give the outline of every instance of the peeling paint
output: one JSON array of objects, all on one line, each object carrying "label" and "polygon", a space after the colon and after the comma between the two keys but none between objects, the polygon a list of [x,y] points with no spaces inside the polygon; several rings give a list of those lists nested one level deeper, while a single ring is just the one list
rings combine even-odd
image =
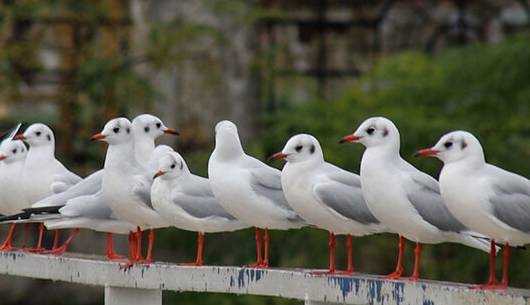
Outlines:
[{"label": "peeling paint", "polygon": [[381,292],[382,286],[382,281],[376,280],[369,280],[367,281],[368,287],[368,292],[367,296],[368,300],[368,304],[372,305],[374,304],[381,303],[382,301],[382,296]]},{"label": "peeling paint", "polygon": [[[240,288],[245,287],[246,283],[254,282],[253,283],[260,281],[264,273],[264,270],[254,269],[250,269],[242,268],[238,273],[238,288]],[[247,279],[245,284],[245,278]]]},{"label": "peeling paint", "polygon": [[360,280],[356,278],[344,277],[329,277],[328,279],[328,283],[332,282],[337,286],[338,286],[341,291],[343,299],[344,300],[348,294],[352,292],[352,290],[355,290],[355,294],[358,294],[359,290],[360,282]]},{"label": "peeling paint", "polygon": [[404,291],[405,283],[401,282],[395,282],[394,284],[393,282],[392,298],[396,305],[400,305],[404,300]]}]

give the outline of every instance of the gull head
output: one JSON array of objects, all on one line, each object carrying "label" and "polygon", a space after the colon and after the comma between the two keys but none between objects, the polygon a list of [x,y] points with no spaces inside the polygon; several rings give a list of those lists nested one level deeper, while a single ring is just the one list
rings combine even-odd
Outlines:
[{"label": "gull head", "polygon": [[22,141],[18,140],[10,140],[8,141],[4,141],[0,146],[0,160],[2,160],[6,163],[12,163],[25,160],[27,153],[27,149],[25,145]]},{"label": "gull head", "polygon": [[423,157],[436,157],[443,161],[445,164],[465,160],[484,160],[484,155],[482,147],[478,139],[471,133],[464,131],[454,131],[443,135],[433,147],[420,150],[416,154],[416,156]]},{"label": "gull head", "polygon": [[400,135],[398,129],[392,121],[383,117],[373,117],[365,120],[357,129],[354,133],[341,138],[340,143],[362,143],[366,148],[384,146],[399,147]]},{"label": "gull head", "polygon": [[177,135],[179,134],[177,130],[170,128],[166,127],[161,120],[157,117],[153,115],[149,114],[141,114],[134,118],[132,122],[132,129],[135,135],[144,135],[149,137],[155,139],[164,134]]},{"label": "gull head", "polygon": [[101,132],[94,135],[91,138],[92,141],[104,141],[111,145],[125,143],[131,140],[131,130],[132,128],[131,123],[128,119],[123,117],[118,117],[120,118],[115,118],[107,122]]},{"label": "gull head", "polygon": [[17,140],[22,140],[29,144],[31,148],[32,147],[45,146],[55,146],[54,133],[47,125],[40,123],[30,125],[23,134],[18,134],[13,138]]},{"label": "gull head", "polygon": [[155,174],[153,178],[159,177],[162,179],[175,179],[179,177],[188,171],[187,165],[182,157],[179,153],[173,151],[168,153],[160,158],[158,165],[158,170],[156,174]]},{"label": "gull head", "polygon": [[318,141],[314,136],[307,134],[299,134],[290,138],[286,144],[281,152],[276,153],[270,157],[270,159],[281,160],[285,160],[290,163],[310,161],[311,160],[323,160],[323,155],[321,147]]},{"label": "gull head", "polygon": [[224,159],[230,159],[239,156],[244,153],[239,137],[237,126],[233,122],[226,120],[218,122],[215,128],[215,150],[219,156]]}]

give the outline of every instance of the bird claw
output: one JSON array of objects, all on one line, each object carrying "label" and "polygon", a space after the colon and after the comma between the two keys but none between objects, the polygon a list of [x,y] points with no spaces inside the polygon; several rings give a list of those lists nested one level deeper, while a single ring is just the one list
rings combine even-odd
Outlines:
[{"label": "bird claw", "polygon": [[47,249],[40,247],[36,248],[29,248],[23,249],[26,251],[31,253],[35,253],[39,254],[44,252],[48,250]]},{"label": "bird claw", "polygon": [[111,261],[116,260],[121,260],[125,259],[125,256],[123,256],[118,254],[112,253],[107,253],[107,259]]},{"label": "bird claw", "polygon": [[64,254],[67,250],[67,248],[64,244],[63,246],[58,247],[51,250],[48,250],[42,251],[43,254],[54,255],[60,256]]},{"label": "bird claw", "polygon": [[469,287],[470,289],[489,290],[500,290],[507,289],[507,284],[503,283],[498,283],[495,281],[493,282],[488,282],[483,284],[473,285]]},{"label": "bird claw", "polygon": [[5,252],[14,251],[18,249],[14,247],[10,244],[2,244],[0,247],[0,252]]},{"label": "bird claw", "polygon": [[250,268],[258,268],[263,269],[268,268],[268,264],[264,262],[254,262],[256,263],[246,265],[245,267]]},{"label": "bird claw", "polygon": [[387,275],[384,275],[383,278],[386,279],[403,279],[402,274],[401,272],[394,272]]}]

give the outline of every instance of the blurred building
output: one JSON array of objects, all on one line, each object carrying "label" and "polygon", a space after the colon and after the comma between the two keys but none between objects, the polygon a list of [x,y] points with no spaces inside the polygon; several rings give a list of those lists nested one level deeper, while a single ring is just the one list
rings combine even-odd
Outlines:
[{"label": "blurred building", "polygon": [[213,124],[223,118],[238,120],[244,137],[254,133],[260,115],[272,111],[287,100],[302,103],[309,99],[320,98],[324,100],[337,94],[357,77],[370,69],[379,57],[406,49],[411,49],[434,53],[450,47],[476,42],[498,42],[508,34],[528,27],[529,5],[526,0],[448,1],[401,1],[293,0],[220,1],[126,0],[72,1],[62,0],[49,3],[18,4],[10,1],[3,1],[4,16],[1,34],[0,66],[4,74],[0,79],[0,116],[6,120],[49,121],[60,131],[62,153],[81,153],[75,138],[81,129],[83,136],[100,128],[104,120],[115,115],[149,111],[159,114],[168,124],[180,128],[183,135],[178,142],[182,150],[210,144]]}]

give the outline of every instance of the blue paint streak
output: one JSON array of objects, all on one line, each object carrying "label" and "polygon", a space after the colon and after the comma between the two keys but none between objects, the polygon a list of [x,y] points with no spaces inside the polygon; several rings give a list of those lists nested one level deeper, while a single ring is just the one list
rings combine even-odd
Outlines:
[{"label": "blue paint streak", "polygon": [[394,286],[392,292],[392,296],[395,301],[397,305],[400,305],[404,300],[404,289],[405,283],[401,282],[398,282],[393,284]]},{"label": "blue paint streak", "polygon": [[383,282],[379,280],[368,280],[368,304],[372,305],[375,303],[381,303],[382,299],[381,291]]},{"label": "blue paint streak", "polygon": [[247,284],[251,282],[255,283],[256,282],[260,281],[265,271],[264,270],[248,269],[241,269],[238,274],[238,288],[242,288],[243,287]]},{"label": "blue paint streak", "polygon": [[328,277],[328,283],[332,282],[337,286],[338,286],[341,291],[343,299],[354,290],[355,290],[356,295],[358,293],[360,284],[360,280],[355,278],[341,277],[336,277],[330,276],[332,277]]},{"label": "blue paint streak", "polygon": [[230,276],[230,286],[233,287],[235,283],[234,284],[234,280],[233,276]]}]

